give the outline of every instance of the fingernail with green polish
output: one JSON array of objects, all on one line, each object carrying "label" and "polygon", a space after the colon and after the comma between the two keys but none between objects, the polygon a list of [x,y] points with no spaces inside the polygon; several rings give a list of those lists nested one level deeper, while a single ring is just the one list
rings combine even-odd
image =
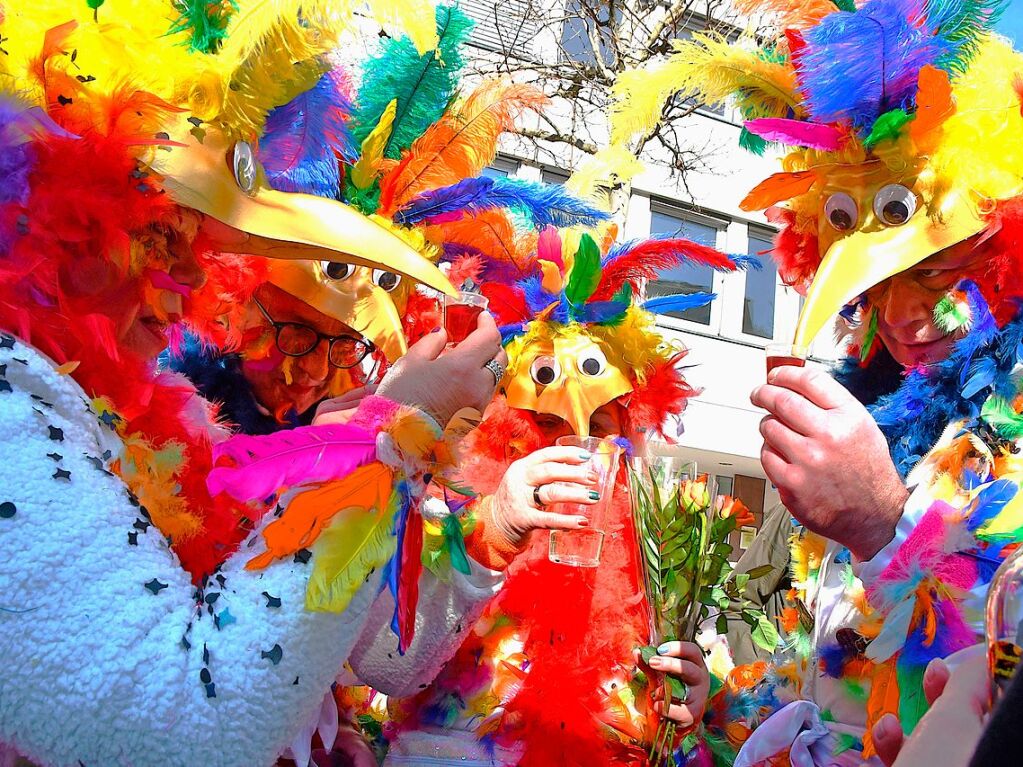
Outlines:
[{"label": "fingernail with green polish", "polygon": [[589,498],[594,501],[599,500],[600,496],[600,494],[596,491],[591,491],[593,490],[589,491]]}]

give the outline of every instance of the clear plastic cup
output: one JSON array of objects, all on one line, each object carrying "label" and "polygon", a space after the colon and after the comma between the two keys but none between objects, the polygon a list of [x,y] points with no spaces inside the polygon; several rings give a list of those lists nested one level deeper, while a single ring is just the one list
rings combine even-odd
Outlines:
[{"label": "clear plastic cup", "polygon": [[777,367],[788,365],[804,367],[808,354],[808,348],[788,343],[769,343],[765,348],[767,374]]},{"label": "clear plastic cup", "polygon": [[613,439],[590,437],[583,438],[572,435],[556,439],[556,445],[580,448],[580,452],[588,452],[592,456],[583,466],[592,470],[599,479],[594,489],[601,495],[596,504],[563,503],[553,504],[549,509],[561,514],[584,516],[589,520],[589,527],[578,530],[554,530],[550,531],[549,558],[552,562],[579,567],[595,567],[599,564],[604,536],[604,520],[613,494],[618,467],[623,450]]},{"label": "clear plastic cup", "polygon": [[452,296],[444,295],[442,304],[443,318],[443,326],[447,332],[448,342],[453,345],[460,343],[476,329],[479,315],[488,308],[489,303],[486,297],[478,293],[460,291],[458,296]]}]

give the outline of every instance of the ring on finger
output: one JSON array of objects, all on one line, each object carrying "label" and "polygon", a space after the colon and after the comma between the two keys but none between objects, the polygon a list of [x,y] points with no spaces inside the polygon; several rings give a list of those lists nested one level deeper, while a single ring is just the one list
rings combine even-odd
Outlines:
[{"label": "ring on finger", "polygon": [[541,500],[539,492],[540,490],[540,486],[533,487],[533,498],[534,504],[538,509],[542,509],[546,508],[546,504]]},{"label": "ring on finger", "polygon": [[482,366],[491,372],[495,378],[495,384],[499,384],[503,377],[504,377],[505,369],[503,365],[495,359],[491,359]]}]

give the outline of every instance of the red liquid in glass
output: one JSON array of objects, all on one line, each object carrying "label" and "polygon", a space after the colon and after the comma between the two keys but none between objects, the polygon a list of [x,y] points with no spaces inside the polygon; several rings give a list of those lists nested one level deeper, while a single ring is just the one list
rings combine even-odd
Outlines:
[{"label": "red liquid in glass", "polygon": [[781,366],[790,365],[800,367],[805,367],[805,359],[792,356],[768,356],[766,359],[767,371],[768,375],[774,369]]},{"label": "red liquid in glass", "polygon": [[456,304],[445,307],[444,326],[447,332],[449,343],[460,343],[476,328],[478,319],[483,310],[482,306],[466,304]]}]

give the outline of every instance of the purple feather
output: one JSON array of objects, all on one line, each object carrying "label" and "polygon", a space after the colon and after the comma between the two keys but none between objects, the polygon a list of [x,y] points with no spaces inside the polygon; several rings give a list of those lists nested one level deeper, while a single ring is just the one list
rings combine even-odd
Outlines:
[{"label": "purple feather", "polygon": [[546,226],[567,227],[579,225],[592,226],[607,219],[608,215],[576,197],[558,185],[531,182],[520,179],[478,177],[463,180],[453,185],[421,194],[411,201],[396,214],[395,221],[401,224],[413,224],[425,221],[439,223],[467,213],[472,214],[495,208],[523,210],[537,228]]},{"label": "purple feather", "polygon": [[238,501],[262,500],[281,489],[293,486],[341,479],[357,468],[375,459],[375,435],[362,429],[348,425],[302,427],[261,436],[236,435],[213,448],[214,462],[227,457],[235,465],[215,467],[207,476],[207,486],[212,496],[225,492]]},{"label": "purple feather", "polygon": [[264,135],[260,142],[260,158],[271,186],[279,191],[298,192],[332,198],[336,197],[340,183],[339,159],[351,162],[357,155],[347,123],[353,108],[349,93],[350,85],[344,73],[338,68],[325,73],[314,87],[296,97],[290,102],[273,110],[268,116]]},{"label": "purple feather", "polygon": [[935,35],[934,27],[928,24],[920,0],[872,0],[855,12],[836,12],[827,16],[816,26],[804,33],[805,47],[796,57],[799,86],[806,96],[812,120],[825,123],[849,121],[858,129],[868,132],[878,116],[895,109],[912,110],[920,69],[925,65],[935,63],[952,48],[948,41]]}]

